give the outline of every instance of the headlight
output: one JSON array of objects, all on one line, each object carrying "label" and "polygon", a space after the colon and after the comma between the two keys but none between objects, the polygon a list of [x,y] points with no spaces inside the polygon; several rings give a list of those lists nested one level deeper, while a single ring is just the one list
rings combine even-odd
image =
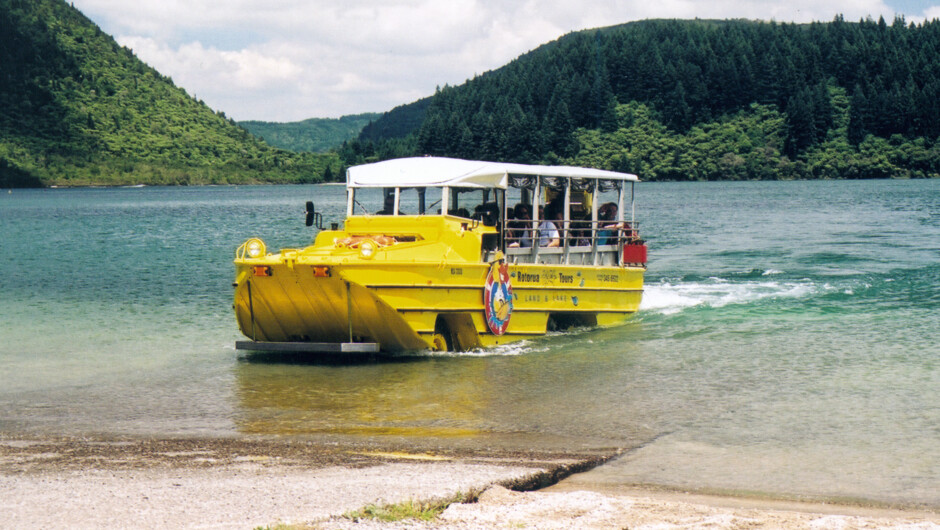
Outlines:
[{"label": "headlight", "polygon": [[371,259],[374,255],[377,249],[377,244],[370,240],[371,241],[366,241],[361,244],[359,249],[361,258],[367,259]]},{"label": "headlight", "polygon": [[266,249],[264,242],[261,240],[256,238],[254,239],[250,239],[246,244],[246,256],[249,258],[257,258],[265,255]]}]

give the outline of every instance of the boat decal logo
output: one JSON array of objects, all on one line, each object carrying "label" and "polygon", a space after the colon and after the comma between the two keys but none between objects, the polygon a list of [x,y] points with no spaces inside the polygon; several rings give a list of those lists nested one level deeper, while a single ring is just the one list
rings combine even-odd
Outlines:
[{"label": "boat decal logo", "polygon": [[501,260],[492,264],[488,273],[484,289],[484,311],[486,323],[491,332],[496,335],[503,335],[508,328],[513,308],[513,295],[508,266],[505,261]]}]

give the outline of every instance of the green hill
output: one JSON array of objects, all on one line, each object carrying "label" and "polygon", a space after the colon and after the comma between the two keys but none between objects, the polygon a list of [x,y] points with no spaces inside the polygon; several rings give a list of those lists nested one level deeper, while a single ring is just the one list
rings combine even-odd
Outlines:
[{"label": "green hill", "polygon": [[432,103],[432,97],[426,97],[412,103],[399,106],[385,113],[380,117],[367,125],[359,135],[359,139],[374,142],[380,142],[384,140],[405,138],[420,128],[425,118],[428,106]]},{"label": "green hill", "polygon": [[0,186],[150,184],[195,184],[261,182],[310,182],[320,180],[326,171],[338,175],[339,163],[335,155],[298,154],[270,146],[174,85],[171,80],[143,63],[75,9],[62,0],[0,0]]},{"label": "green hill", "polygon": [[[649,179],[936,177],[940,172],[940,20],[908,25],[900,18],[889,25],[884,20],[849,23],[838,17],[830,23],[784,24],[745,21],[653,20],[573,33],[531,51],[499,69],[481,75],[459,86],[442,88],[430,100],[419,126],[390,113],[371,125],[413,139],[414,153],[523,162],[566,162],[637,171]],[[384,151],[378,145],[341,151],[345,164],[356,162],[348,154]],[[367,144],[375,140],[362,135],[359,142]]]},{"label": "green hill", "polygon": [[313,118],[297,122],[280,123],[276,122],[252,121],[243,121],[237,123],[254,135],[264,140],[271,145],[284,149],[300,152],[326,152],[339,146],[344,142],[358,137],[362,130],[381,115],[377,113],[367,113],[356,115],[344,116],[338,119]]}]

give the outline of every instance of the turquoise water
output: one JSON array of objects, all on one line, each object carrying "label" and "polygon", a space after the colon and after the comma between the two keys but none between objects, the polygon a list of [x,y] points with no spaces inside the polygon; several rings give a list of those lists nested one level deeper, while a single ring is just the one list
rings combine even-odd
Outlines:
[{"label": "turquoise water", "polygon": [[236,436],[259,435],[431,440],[438,445],[557,449],[635,447],[623,457],[597,470],[601,481],[616,484],[648,484],[693,489],[940,506],[940,181],[647,183],[638,187],[638,214],[650,246],[651,261],[641,313],[623,327],[561,334],[491,351],[457,355],[421,355],[396,363],[314,364],[241,357],[232,347],[239,337],[231,311],[231,260],[238,243],[258,235],[274,248],[308,243],[313,235],[303,224],[303,201],[314,199],[328,221],[341,221],[345,191],[337,186],[18,190],[0,195],[0,432],[168,436]]}]

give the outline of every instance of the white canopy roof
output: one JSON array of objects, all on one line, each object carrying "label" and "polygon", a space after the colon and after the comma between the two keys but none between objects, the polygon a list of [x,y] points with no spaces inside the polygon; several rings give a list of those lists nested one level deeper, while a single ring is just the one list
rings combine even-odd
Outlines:
[{"label": "white canopy roof", "polygon": [[441,187],[445,186],[475,188],[498,188],[505,189],[508,185],[508,175],[524,175],[630,181],[638,181],[637,175],[589,168],[562,166],[546,166],[477,161],[437,157],[416,157],[396,159],[350,167],[347,171],[347,186],[355,188],[370,187]]}]

